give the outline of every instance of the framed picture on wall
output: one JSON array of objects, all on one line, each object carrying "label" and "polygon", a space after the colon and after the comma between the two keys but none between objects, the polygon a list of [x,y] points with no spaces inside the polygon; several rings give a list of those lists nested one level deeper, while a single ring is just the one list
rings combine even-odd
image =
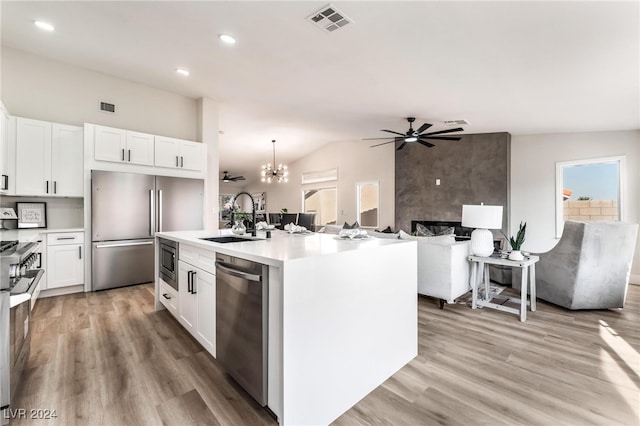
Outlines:
[{"label": "framed picture on wall", "polygon": [[34,202],[30,203],[16,203],[16,207],[18,219],[18,228],[46,228],[46,203],[42,202]]}]

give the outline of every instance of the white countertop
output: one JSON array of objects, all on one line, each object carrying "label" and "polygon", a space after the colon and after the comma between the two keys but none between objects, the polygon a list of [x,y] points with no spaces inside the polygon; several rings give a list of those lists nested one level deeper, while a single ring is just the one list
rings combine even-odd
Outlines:
[{"label": "white countertop", "polygon": [[0,232],[0,240],[16,240],[24,242],[35,241],[44,238],[40,236],[43,234],[67,232],[84,232],[84,228],[62,228],[58,229],[46,228],[26,228],[22,229],[18,229],[4,230]]},{"label": "white countertop", "polygon": [[[230,230],[216,231],[208,231],[200,230],[194,231],[160,232],[155,235],[161,237],[226,254],[277,266],[288,260],[335,254],[341,252],[373,248],[396,244],[404,244],[413,242],[406,240],[380,239],[373,237],[361,240],[346,240],[340,239],[334,234],[313,233],[303,234],[290,234],[285,231],[276,230],[272,231],[272,238],[266,239],[265,231],[259,231],[257,237],[261,241],[252,241],[232,243],[217,243],[199,239],[201,238],[231,235]],[[243,237],[251,238],[249,233]]]}]

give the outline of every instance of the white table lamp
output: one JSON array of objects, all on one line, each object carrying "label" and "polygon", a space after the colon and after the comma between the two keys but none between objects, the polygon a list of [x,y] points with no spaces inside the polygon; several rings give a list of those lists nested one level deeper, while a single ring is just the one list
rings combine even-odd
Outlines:
[{"label": "white table lamp", "polygon": [[494,251],[493,234],[489,229],[502,229],[502,218],[503,206],[479,205],[463,205],[462,216],[462,226],[476,229],[471,233],[471,254],[488,258]]}]

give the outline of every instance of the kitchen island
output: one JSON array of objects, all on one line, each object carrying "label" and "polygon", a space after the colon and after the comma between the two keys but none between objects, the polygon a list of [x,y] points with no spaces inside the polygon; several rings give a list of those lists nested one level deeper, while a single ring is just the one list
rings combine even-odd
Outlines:
[{"label": "kitchen island", "polygon": [[[268,265],[268,308],[267,405],[277,416],[281,425],[329,424],[406,364],[417,355],[417,243],[413,241],[370,238],[363,240],[340,240],[335,235],[319,234],[289,234],[284,231],[273,231],[273,238],[266,239],[264,233],[258,233],[258,240],[225,244],[206,241],[200,238],[218,236],[218,231],[157,232],[156,236],[178,242],[181,260],[183,253],[201,264],[207,274],[215,275],[214,253],[224,254]],[[171,312],[203,345],[216,358],[215,333],[215,299],[192,306],[206,311],[194,316],[192,321],[186,321],[178,310]],[[159,277],[156,283],[156,309],[164,309],[166,302],[160,300],[167,287]],[[186,283],[179,280],[180,291],[170,297],[181,297]],[[215,296],[215,291],[200,292],[199,298]],[[199,317],[202,324],[202,331],[196,323]]]}]

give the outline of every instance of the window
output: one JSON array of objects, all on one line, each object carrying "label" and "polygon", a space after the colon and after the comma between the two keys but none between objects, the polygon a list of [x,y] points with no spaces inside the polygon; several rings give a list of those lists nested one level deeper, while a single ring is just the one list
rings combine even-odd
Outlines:
[{"label": "window", "polygon": [[303,209],[305,213],[315,213],[315,225],[336,224],[337,218],[337,191],[336,187],[327,187],[329,188],[309,189],[303,190]]},{"label": "window", "polygon": [[357,185],[357,210],[358,214],[357,219],[359,224],[364,227],[378,228],[379,212],[379,186],[378,182],[364,182]]},{"label": "window", "polygon": [[556,163],[556,237],[561,238],[564,220],[591,221],[619,221],[624,220],[624,187],[626,156],[610,157]]}]

